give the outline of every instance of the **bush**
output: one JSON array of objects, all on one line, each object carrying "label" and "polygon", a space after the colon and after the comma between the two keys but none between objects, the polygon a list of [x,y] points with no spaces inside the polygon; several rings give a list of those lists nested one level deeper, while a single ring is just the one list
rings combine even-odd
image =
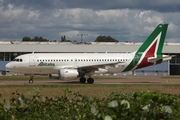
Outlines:
[{"label": "bush", "polygon": [[179,95],[174,95],[161,93],[157,91],[155,92],[150,92],[146,91],[142,92],[133,92],[125,93],[122,91],[112,93],[105,98],[100,99],[96,96],[88,97],[79,93],[74,93],[68,89],[64,89],[64,95],[51,98],[40,96],[38,91],[39,90],[35,89],[32,98],[26,98],[24,95],[17,92],[13,93],[18,97],[12,97],[9,101],[5,100],[0,105],[0,120],[7,120],[11,119],[16,120],[30,120],[34,119],[57,120],[105,120],[153,120],[166,119],[164,120],[172,119],[176,119],[180,118],[180,110],[179,112],[180,104],[180,99]]}]

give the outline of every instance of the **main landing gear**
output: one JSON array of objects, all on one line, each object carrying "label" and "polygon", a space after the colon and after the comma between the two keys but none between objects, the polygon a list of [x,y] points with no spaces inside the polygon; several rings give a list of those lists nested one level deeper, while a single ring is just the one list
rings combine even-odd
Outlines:
[{"label": "main landing gear", "polygon": [[29,84],[30,82],[32,85],[33,81],[33,75],[31,75],[29,80]]},{"label": "main landing gear", "polygon": [[[94,79],[90,77],[87,79],[87,83],[92,84],[94,83]],[[85,83],[86,82],[86,78],[84,77],[82,77],[78,80],[82,83]]]}]

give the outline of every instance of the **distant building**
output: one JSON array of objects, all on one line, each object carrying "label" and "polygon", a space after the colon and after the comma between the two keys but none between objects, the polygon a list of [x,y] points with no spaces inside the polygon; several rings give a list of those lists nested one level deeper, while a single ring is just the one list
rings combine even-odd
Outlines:
[{"label": "distant building", "polygon": [[[32,42],[6,41],[0,41],[0,70],[6,69],[5,68],[1,66],[5,66],[5,63],[12,60],[17,56],[22,54],[35,52],[39,52],[41,53],[46,52],[51,53],[49,52],[60,53],[101,53],[105,52],[116,53],[132,52],[138,49],[142,43],[126,42],[109,43],[99,42],[80,43],[74,42],[75,43],[67,42]],[[177,55],[167,64],[168,72],[170,75],[180,75],[180,43],[165,43],[164,45],[163,52],[164,54],[173,55]]]}]

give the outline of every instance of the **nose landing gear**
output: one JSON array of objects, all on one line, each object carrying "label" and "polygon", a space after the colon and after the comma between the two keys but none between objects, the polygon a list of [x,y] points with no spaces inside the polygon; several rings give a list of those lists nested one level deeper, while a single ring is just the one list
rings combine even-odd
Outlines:
[{"label": "nose landing gear", "polygon": [[29,81],[30,84],[34,83],[33,82],[33,75],[31,75]]}]

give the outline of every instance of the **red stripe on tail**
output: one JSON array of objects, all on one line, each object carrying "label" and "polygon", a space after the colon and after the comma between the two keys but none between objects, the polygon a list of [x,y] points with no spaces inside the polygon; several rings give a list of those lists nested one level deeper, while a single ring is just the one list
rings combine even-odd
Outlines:
[{"label": "red stripe on tail", "polygon": [[146,53],[143,59],[136,69],[143,68],[141,67],[146,67],[154,64],[149,62],[148,61],[149,56],[150,57],[154,57],[154,55],[157,43],[157,39],[155,43],[154,41],[154,43],[151,47]]}]

